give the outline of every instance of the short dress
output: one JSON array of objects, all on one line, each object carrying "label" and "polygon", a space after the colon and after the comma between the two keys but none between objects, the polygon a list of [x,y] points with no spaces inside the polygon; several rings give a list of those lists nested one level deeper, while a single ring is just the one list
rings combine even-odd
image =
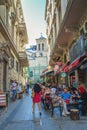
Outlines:
[{"label": "short dress", "polygon": [[35,97],[34,95],[33,102],[36,103],[42,102],[41,101],[41,92],[37,93],[35,91]]}]

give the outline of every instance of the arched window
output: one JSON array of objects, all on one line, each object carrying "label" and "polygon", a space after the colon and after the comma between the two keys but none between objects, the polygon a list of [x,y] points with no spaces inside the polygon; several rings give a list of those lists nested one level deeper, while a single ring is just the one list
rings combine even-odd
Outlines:
[{"label": "arched window", "polygon": [[44,43],[42,43],[42,50],[44,50]]},{"label": "arched window", "polygon": [[40,50],[40,44],[38,44],[38,50]]}]

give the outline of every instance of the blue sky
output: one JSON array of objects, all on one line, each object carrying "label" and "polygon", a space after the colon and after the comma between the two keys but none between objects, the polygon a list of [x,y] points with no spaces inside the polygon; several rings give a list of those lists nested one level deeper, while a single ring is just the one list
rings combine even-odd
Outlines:
[{"label": "blue sky", "polygon": [[35,39],[39,38],[41,33],[43,33],[43,36],[47,37],[46,36],[46,32],[45,17],[45,8],[46,0],[21,0],[22,4],[23,12],[26,25],[29,39],[29,43],[30,45],[35,44]]}]

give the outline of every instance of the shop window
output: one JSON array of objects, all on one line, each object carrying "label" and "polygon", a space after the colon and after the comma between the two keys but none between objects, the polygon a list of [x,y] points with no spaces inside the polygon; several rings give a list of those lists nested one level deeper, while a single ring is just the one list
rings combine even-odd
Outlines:
[{"label": "shop window", "polygon": [[84,78],[85,70],[80,70],[79,68],[78,72],[79,82],[85,83],[84,82],[84,80],[85,76]]}]

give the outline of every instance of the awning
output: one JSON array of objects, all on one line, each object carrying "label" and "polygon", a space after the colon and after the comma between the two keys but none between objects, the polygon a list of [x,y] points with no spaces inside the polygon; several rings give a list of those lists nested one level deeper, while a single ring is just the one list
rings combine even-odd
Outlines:
[{"label": "awning", "polygon": [[44,78],[45,74],[44,73],[40,75],[40,78]]},{"label": "awning", "polygon": [[76,67],[80,66],[82,61],[85,60],[83,59],[87,57],[87,55],[82,55],[82,56],[73,61],[72,63],[64,68],[64,72],[67,72],[75,68]]},{"label": "awning", "polygon": [[64,69],[70,64],[70,61],[66,62],[61,68],[61,72],[65,70]]},{"label": "awning", "polygon": [[54,73],[54,71],[53,70],[49,70],[41,74],[40,78],[43,78],[44,76],[48,76]]},{"label": "awning", "polygon": [[49,70],[45,73],[46,75],[47,76],[54,73],[54,71],[53,70]]},{"label": "awning", "polygon": [[57,72],[57,74],[61,73],[63,71],[64,73],[64,69],[70,64],[70,61],[66,62]]},{"label": "awning", "polygon": [[48,68],[46,68],[41,72],[44,73],[49,70],[48,69]]}]

